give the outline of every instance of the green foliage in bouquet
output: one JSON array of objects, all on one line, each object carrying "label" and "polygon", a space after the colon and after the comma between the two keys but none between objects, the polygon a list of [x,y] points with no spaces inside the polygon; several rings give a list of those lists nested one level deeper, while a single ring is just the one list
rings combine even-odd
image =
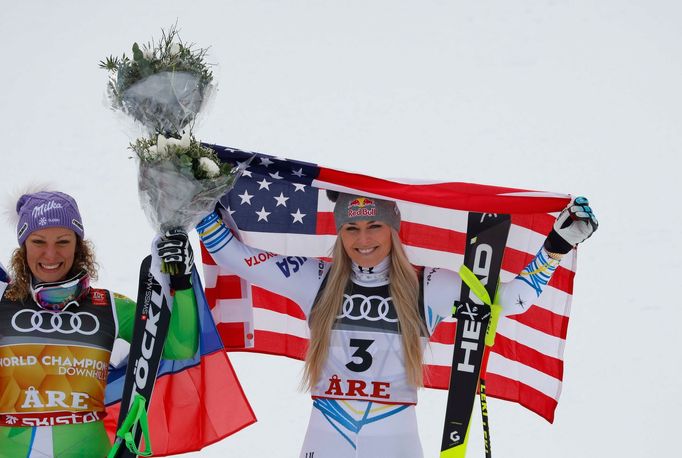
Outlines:
[{"label": "green foliage in bouquet", "polygon": [[134,151],[142,164],[146,164],[161,161],[171,161],[183,172],[192,176],[198,180],[211,179],[221,176],[228,176],[233,168],[227,163],[222,162],[213,150],[203,146],[192,136],[186,136],[180,139],[167,139],[160,135],[155,138],[138,138],[135,142],[130,144],[129,148]]},{"label": "green foliage in bouquet", "polygon": [[206,61],[207,49],[198,49],[180,40],[176,25],[163,32],[159,43],[152,42],[141,46],[136,43],[132,46],[132,56],[109,57],[98,64],[110,73],[107,85],[107,92],[113,108],[125,114],[145,129],[145,136],[137,139],[129,147],[138,157],[138,189],[141,206],[153,229],[160,234],[175,228],[190,229],[215,208],[216,202],[231,189],[240,174],[240,170],[220,161],[216,153],[196,140],[192,133],[193,127],[199,113],[215,92],[212,71]]},{"label": "green foliage in bouquet", "polygon": [[201,91],[213,81],[213,75],[209,65],[205,60],[209,48],[195,48],[194,44],[184,43],[180,38],[178,28],[174,25],[166,31],[162,29],[161,40],[156,44],[154,40],[140,46],[135,42],[132,47],[132,59],[124,54],[120,57],[112,55],[99,62],[99,67],[113,73],[109,81],[109,88],[111,92],[115,96],[114,100],[120,104],[124,91],[139,81],[154,74],[166,71],[175,72],[187,72],[199,77],[199,87]]}]

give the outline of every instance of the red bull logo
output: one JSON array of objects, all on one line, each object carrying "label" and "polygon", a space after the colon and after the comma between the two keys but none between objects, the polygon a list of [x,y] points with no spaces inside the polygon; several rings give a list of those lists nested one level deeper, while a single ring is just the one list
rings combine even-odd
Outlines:
[{"label": "red bull logo", "polygon": [[348,203],[348,218],[361,217],[376,216],[377,212],[376,204],[374,200],[369,198],[363,197],[354,199]]}]

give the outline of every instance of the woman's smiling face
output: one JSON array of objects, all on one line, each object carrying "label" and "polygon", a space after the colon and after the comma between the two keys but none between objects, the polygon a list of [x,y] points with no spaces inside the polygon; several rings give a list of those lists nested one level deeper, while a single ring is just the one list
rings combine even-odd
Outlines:
[{"label": "woman's smiling face", "polygon": [[379,221],[358,221],[344,224],[339,232],[344,249],[353,262],[362,267],[373,267],[379,264],[390,253],[392,245],[391,238],[391,229],[386,223]]},{"label": "woman's smiling face", "polygon": [[64,280],[73,266],[75,256],[77,237],[74,231],[60,227],[51,227],[34,231],[29,235],[25,242],[26,250],[26,260],[33,277],[40,282],[52,282]]}]

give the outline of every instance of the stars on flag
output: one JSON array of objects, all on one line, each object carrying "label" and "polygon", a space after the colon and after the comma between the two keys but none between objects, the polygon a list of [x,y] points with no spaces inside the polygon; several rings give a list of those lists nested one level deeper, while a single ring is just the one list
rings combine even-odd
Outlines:
[{"label": "stars on flag", "polygon": [[259,184],[259,190],[265,189],[270,190],[269,187],[272,182],[268,182],[264,177],[260,182],[256,182]]},{"label": "stars on flag", "polygon": [[[252,153],[239,152],[239,161],[231,158],[231,162],[242,174],[236,183],[235,187],[223,201],[230,214],[241,228],[245,230],[268,232],[287,232],[315,234],[317,221],[317,203],[319,190],[312,185],[320,170],[313,164],[291,161],[282,158],[257,154],[251,158]],[[231,150],[232,155],[236,152]]]},{"label": "stars on flag", "polygon": [[291,215],[293,218],[293,223],[300,222],[302,225],[303,223],[303,217],[305,217],[307,215],[300,212],[300,209],[297,209],[296,213],[291,213]]},{"label": "stars on flag", "polygon": [[270,213],[272,212],[267,212],[263,206],[260,211],[255,212],[258,216],[258,221],[262,221],[263,220],[267,222],[268,222],[268,215],[272,214]]},{"label": "stars on flag", "polygon": [[245,190],[243,194],[238,195],[239,198],[240,196],[241,201],[241,205],[245,204],[246,203],[250,205],[251,205],[251,199],[255,196],[253,195],[249,195],[248,190]]},{"label": "stars on flag", "polygon": [[275,163],[267,157],[260,157],[260,165],[267,167]]},{"label": "stars on flag", "polygon": [[277,202],[276,207],[280,206],[281,205],[285,207],[287,206],[286,203],[287,200],[289,200],[289,197],[285,197],[283,193],[281,191],[279,196],[274,196],[274,198]]}]

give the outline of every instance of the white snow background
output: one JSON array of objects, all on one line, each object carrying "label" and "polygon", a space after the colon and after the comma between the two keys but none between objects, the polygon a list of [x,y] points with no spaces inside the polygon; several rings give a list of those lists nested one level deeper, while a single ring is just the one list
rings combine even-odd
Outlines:
[{"label": "white snow background", "polygon": [[[99,285],[135,297],[139,261],[149,250],[152,232],[138,205],[135,164],[127,147],[130,137],[120,121],[103,103],[107,74],[97,64],[109,54],[129,53],[133,41],[146,42],[177,20],[183,40],[211,47],[210,60],[218,64],[219,91],[212,107],[196,130],[199,139],[377,176],[473,182],[588,195],[600,220],[600,230],[581,247],[567,347],[563,392],[553,426],[517,405],[493,399],[489,401],[493,451],[496,457],[664,457],[679,449],[682,373],[679,336],[680,306],[680,155],[682,148],[682,5],[673,0],[401,1],[168,1],[3,1],[0,10],[1,69],[0,74],[1,196],[9,210],[17,193],[29,184],[46,181],[78,198],[87,236],[95,243],[101,270]],[[229,355],[260,422],[192,456],[217,457],[298,456],[311,405],[308,395],[296,391],[302,364],[294,360],[251,354]],[[446,392],[423,390],[417,408],[425,457],[438,456]],[[0,224],[0,258],[5,264],[17,242],[12,225]],[[468,456],[483,456],[479,414],[475,415]]]}]

